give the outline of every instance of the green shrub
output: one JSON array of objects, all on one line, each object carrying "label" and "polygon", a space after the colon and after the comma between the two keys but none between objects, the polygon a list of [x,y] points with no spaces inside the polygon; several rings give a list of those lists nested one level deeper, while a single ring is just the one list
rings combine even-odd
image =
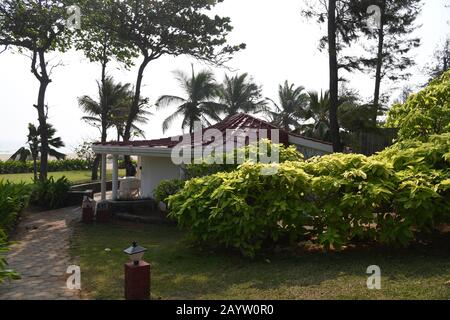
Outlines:
[{"label": "green shrub", "polygon": [[14,226],[20,213],[28,204],[30,192],[30,188],[24,184],[14,184],[7,182],[0,181],[0,231],[1,229],[7,232],[11,230]]},{"label": "green shrub", "polygon": [[430,231],[438,224],[450,221],[450,134],[433,137],[429,143],[409,142],[398,144],[375,156],[334,154],[305,161],[288,161],[279,165],[278,174],[271,176],[261,175],[261,169],[268,165],[246,163],[233,172],[224,172],[188,181],[182,191],[168,198],[171,214],[188,233],[191,239],[198,244],[240,249],[245,255],[253,256],[266,245],[296,243],[301,239],[308,239],[327,248],[333,247],[337,249],[354,241],[371,241],[392,245],[406,245],[414,240],[417,232]]},{"label": "green shrub", "polygon": [[[235,150],[233,153],[225,154],[223,158],[223,164],[209,164],[215,161],[208,162],[208,160],[200,164],[187,165],[185,174],[187,179],[202,177],[214,174],[220,172],[230,172],[236,170],[239,165],[235,164],[226,164],[227,157],[234,159],[233,163],[238,163],[238,150]],[[279,162],[282,163],[288,161],[303,161],[304,157],[294,146],[285,147],[284,145],[280,144],[274,146],[279,150]],[[250,159],[250,151],[257,155],[257,160],[260,161],[261,155],[270,156],[272,151],[272,143],[268,140],[259,142],[265,144],[267,150],[266,154],[256,146],[252,145],[241,148],[239,151],[245,154],[246,159]]]},{"label": "green shrub", "polygon": [[15,272],[11,270],[7,270],[7,263],[5,257],[3,256],[8,250],[9,244],[7,240],[7,233],[14,227],[21,212],[27,205],[29,200],[30,188],[23,184],[14,184],[7,182],[0,181],[0,284],[7,280],[7,279],[12,280],[19,278],[19,275]]},{"label": "green shrub", "polygon": [[35,205],[42,208],[49,209],[55,209],[63,207],[66,202],[70,188],[70,183],[65,176],[55,181],[52,176],[51,178],[43,182],[40,181],[33,185],[33,190],[31,198],[31,204]]},{"label": "green shrub", "polygon": [[[78,171],[89,170],[90,166],[88,162],[84,160],[78,159],[69,159],[67,160],[56,160],[48,162],[48,172],[74,171]],[[5,161],[7,162],[0,161],[0,174],[9,174],[28,173],[32,173],[34,166],[32,161],[23,162],[17,161]],[[38,160],[37,165],[39,169],[40,163]]]},{"label": "green shrub", "polygon": [[2,230],[0,228],[0,285],[7,280],[15,280],[20,278],[19,274],[15,272],[12,270],[8,270],[7,267],[8,265],[6,259],[3,255],[9,251],[9,244],[7,240],[6,233]]},{"label": "green shrub", "polygon": [[155,199],[158,203],[161,202],[166,203],[169,196],[175,195],[178,192],[184,187],[185,183],[186,182],[179,180],[175,179],[173,180],[165,180],[160,183],[159,186],[155,189],[154,194]]},{"label": "green shrub", "polygon": [[[120,160],[119,162],[118,160],[118,167],[121,171],[122,170],[126,169],[126,164],[124,160]],[[137,166],[137,161],[135,160],[131,160],[131,162],[136,168]]]}]

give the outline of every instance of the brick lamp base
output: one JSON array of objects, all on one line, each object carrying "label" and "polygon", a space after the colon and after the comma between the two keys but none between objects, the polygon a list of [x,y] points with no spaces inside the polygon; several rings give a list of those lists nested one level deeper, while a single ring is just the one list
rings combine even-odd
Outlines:
[{"label": "brick lamp base", "polygon": [[94,222],[94,212],[93,208],[83,208],[82,211],[82,222],[88,224],[90,224]]},{"label": "brick lamp base", "polygon": [[125,300],[150,300],[150,265],[144,261],[140,261],[139,265],[135,266],[132,262],[125,264]]}]

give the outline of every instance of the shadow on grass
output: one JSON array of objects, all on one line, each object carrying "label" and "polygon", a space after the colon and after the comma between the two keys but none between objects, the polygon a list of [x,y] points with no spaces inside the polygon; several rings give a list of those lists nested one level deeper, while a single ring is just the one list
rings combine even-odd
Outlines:
[{"label": "shadow on grass", "polygon": [[[183,234],[176,227],[122,223],[115,223],[108,225],[77,225],[72,242],[72,253],[79,261],[82,271],[82,285],[92,299],[121,299],[123,295],[123,265],[128,259],[122,251],[134,241],[150,249],[144,258],[152,264],[152,298],[169,299],[446,299],[450,298],[450,288],[445,284],[450,278],[450,234],[435,236],[431,245],[417,245],[401,250],[390,250],[382,248],[355,248],[343,252],[317,253],[306,252],[269,254],[250,260],[229,253],[197,250],[188,246],[183,239]],[[379,291],[368,290],[366,284],[367,279],[366,268],[371,265],[381,266],[383,289]]]}]

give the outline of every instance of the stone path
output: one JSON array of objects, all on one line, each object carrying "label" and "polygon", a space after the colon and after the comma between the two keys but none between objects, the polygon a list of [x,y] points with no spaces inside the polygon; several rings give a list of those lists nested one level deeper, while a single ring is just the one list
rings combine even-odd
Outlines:
[{"label": "stone path", "polygon": [[69,243],[72,230],[71,224],[80,219],[81,212],[80,208],[67,208],[46,212],[25,214],[12,240],[18,242],[12,245],[11,250],[7,255],[9,266],[20,273],[22,279],[0,285],[0,300],[56,300],[81,299],[81,291],[67,289],[66,284],[67,277],[66,272],[68,267],[74,264],[69,255]]}]

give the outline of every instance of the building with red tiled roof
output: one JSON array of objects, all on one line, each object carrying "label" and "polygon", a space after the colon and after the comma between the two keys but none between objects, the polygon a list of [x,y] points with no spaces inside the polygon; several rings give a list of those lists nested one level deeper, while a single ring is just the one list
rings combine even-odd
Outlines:
[{"label": "building with red tiled roof", "polygon": [[[308,158],[314,156],[328,154],[333,152],[332,144],[326,142],[308,138],[288,132],[278,128],[267,122],[247,114],[240,113],[229,117],[210,127],[198,130],[191,134],[154,140],[119,142],[95,143],[93,148],[96,153],[103,155],[102,167],[106,167],[106,155],[113,155],[113,199],[117,198],[118,179],[117,172],[117,162],[118,156],[128,155],[139,157],[138,173],[141,183],[140,193],[142,197],[149,198],[153,196],[153,192],[162,180],[179,178],[182,173],[180,166],[173,161],[173,155],[181,150],[193,151],[193,154],[202,156],[205,148],[228,152],[261,139],[268,139],[276,143],[280,143],[287,146],[293,145]],[[107,190],[103,190],[103,198]],[[102,185],[106,185],[106,181],[103,181]]]}]

